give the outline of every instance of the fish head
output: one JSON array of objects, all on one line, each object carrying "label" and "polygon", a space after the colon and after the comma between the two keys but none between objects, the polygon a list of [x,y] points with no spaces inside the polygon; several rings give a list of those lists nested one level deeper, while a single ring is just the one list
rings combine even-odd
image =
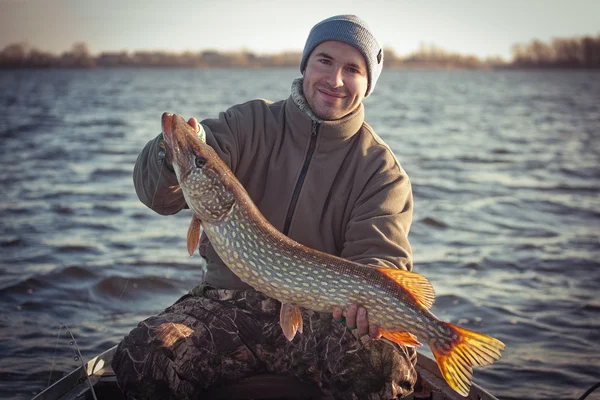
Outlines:
[{"label": "fish head", "polygon": [[222,161],[213,148],[206,143],[205,137],[200,135],[179,115],[167,113],[162,114],[162,129],[168,158],[171,162],[187,204],[194,215],[204,222],[219,221],[226,217],[231,210],[235,202],[232,192],[228,186],[233,175],[226,164]]}]

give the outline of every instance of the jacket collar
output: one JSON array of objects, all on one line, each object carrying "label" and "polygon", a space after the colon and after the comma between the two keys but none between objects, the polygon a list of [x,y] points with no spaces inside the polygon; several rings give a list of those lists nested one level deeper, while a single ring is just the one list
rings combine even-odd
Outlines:
[{"label": "jacket collar", "polygon": [[340,119],[331,121],[324,121],[318,118],[312,111],[308,105],[302,91],[302,84],[303,78],[299,78],[294,80],[290,97],[286,102],[286,110],[291,118],[291,123],[295,126],[306,132],[307,135],[311,135],[313,122],[319,124],[319,135],[322,140],[334,139],[341,140],[348,139],[355,135],[361,128],[364,122],[364,107],[362,102],[356,110]]}]

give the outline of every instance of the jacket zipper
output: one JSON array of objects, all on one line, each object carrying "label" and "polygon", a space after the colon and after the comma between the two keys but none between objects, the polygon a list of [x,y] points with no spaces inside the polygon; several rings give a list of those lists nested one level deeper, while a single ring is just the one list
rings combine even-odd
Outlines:
[{"label": "jacket zipper", "polygon": [[304,181],[306,177],[309,165],[316,148],[318,128],[319,124],[313,121],[312,128],[311,137],[308,150],[298,179],[293,193],[290,205],[288,209],[284,226],[282,233],[287,236],[298,200]]}]

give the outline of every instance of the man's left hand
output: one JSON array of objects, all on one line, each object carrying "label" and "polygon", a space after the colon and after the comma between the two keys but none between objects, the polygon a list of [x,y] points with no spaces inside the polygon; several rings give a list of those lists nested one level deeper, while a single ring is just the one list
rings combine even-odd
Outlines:
[{"label": "man's left hand", "polygon": [[[354,304],[350,304],[346,313],[346,325],[357,339],[368,334],[372,339],[379,339],[381,336],[378,325],[373,324],[369,324],[367,310],[363,307],[359,307]],[[333,319],[338,321],[343,319],[343,310],[336,306],[333,311]]]}]

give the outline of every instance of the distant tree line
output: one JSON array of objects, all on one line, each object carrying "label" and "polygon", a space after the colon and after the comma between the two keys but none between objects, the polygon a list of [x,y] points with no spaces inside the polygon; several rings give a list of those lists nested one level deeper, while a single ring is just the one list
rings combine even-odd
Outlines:
[{"label": "distant tree line", "polygon": [[[84,42],[74,43],[70,50],[58,55],[32,48],[22,42],[9,45],[0,51],[0,68],[83,68],[106,67],[149,67],[236,68],[298,67],[301,57],[301,52],[286,52],[264,55],[258,55],[248,51],[226,52],[211,50],[178,53],[162,51],[103,52],[96,56],[92,55]],[[513,59],[508,62],[499,57],[493,57],[482,59],[475,56],[449,52],[434,45],[422,45],[418,50],[404,57],[399,56],[391,49],[385,49],[385,62],[387,68],[465,68],[469,69],[500,68],[600,68],[600,33],[597,37],[557,38],[548,43],[534,40],[527,44],[515,44],[512,48]]]},{"label": "distant tree line", "polygon": [[587,36],[579,38],[555,38],[549,43],[545,43],[539,40],[534,40],[527,44],[513,44],[512,51],[513,58],[512,65],[516,67],[532,67],[539,68],[543,67],[554,68],[600,68],[600,34],[595,37]]},{"label": "distant tree line", "polygon": [[384,49],[386,68],[432,68],[455,69],[478,69],[503,66],[507,63],[500,57],[492,57],[484,59],[479,58],[473,55],[468,55],[447,51],[433,44],[421,44],[418,50],[404,57],[397,56],[393,50],[389,49]]},{"label": "distant tree line", "polygon": [[138,51],[131,53],[125,51],[117,52],[103,52],[96,56],[91,55],[86,44],[80,42],[74,44],[70,50],[59,55],[43,52],[22,43],[11,44],[0,51],[0,68],[18,68],[23,67],[44,68],[51,67],[74,68],[113,67],[184,67],[207,68],[239,67],[248,68],[275,67],[297,67],[302,53],[290,52],[284,52],[268,55],[257,55],[251,52],[221,52],[213,50],[177,53],[162,51]]}]

